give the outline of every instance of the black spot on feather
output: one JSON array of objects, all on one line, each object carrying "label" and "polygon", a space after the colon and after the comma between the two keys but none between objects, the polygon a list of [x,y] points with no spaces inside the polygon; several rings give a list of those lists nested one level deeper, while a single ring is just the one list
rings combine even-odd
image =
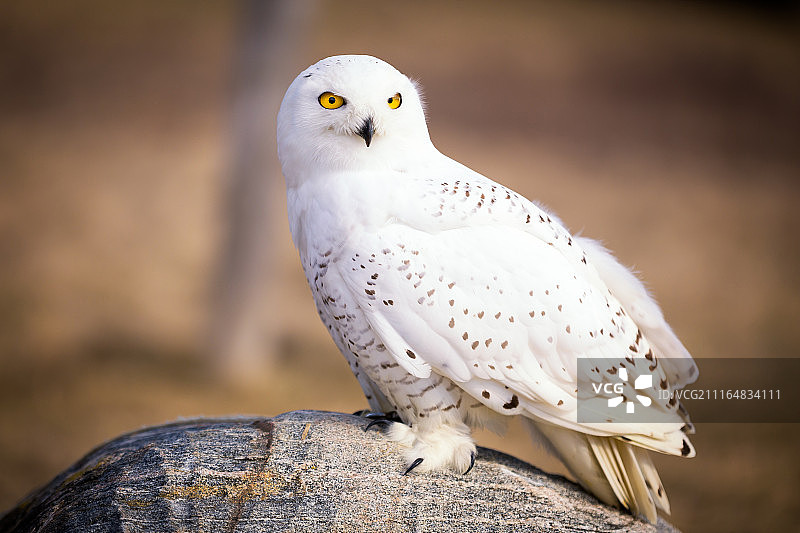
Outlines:
[{"label": "black spot on feather", "polygon": [[512,395],[512,396],[508,403],[503,404],[503,408],[507,409],[511,409],[515,408],[519,405],[519,401],[517,395]]}]

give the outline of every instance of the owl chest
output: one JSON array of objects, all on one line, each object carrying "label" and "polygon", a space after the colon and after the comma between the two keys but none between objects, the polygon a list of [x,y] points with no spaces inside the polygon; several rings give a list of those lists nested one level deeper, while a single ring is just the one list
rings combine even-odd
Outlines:
[{"label": "owl chest", "polygon": [[378,384],[403,379],[415,379],[399,366],[380,339],[371,328],[366,316],[359,303],[352,295],[335,267],[336,259],[326,259],[310,261],[306,274],[313,294],[318,312],[329,333],[354,371],[358,370],[366,373],[371,380]]},{"label": "owl chest", "polygon": [[[395,410],[401,413],[406,420],[415,420],[431,416],[435,412],[446,408],[446,414],[459,418],[463,416],[461,408],[463,393],[453,382],[435,373],[427,378],[418,378],[407,372],[395,359],[369,324],[365,313],[339,276],[334,260],[317,262],[316,266],[307,271],[308,280],[321,318],[339,349],[348,361],[353,372],[359,380],[365,375],[391,403]],[[469,402],[463,401],[464,409]]]}]

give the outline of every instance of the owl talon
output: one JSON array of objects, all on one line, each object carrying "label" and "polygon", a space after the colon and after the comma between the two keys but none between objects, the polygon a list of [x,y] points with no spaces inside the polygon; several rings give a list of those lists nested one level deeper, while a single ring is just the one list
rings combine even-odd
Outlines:
[{"label": "owl talon", "polygon": [[382,424],[389,424],[394,423],[390,420],[386,419],[374,419],[369,422],[369,424],[364,428],[364,432],[367,432],[369,429],[375,425]]},{"label": "owl talon", "polygon": [[417,467],[423,462],[423,458],[419,457],[414,460],[408,467],[403,474],[403,476],[407,475],[410,472]]},{"label": "owl talon", "polygon": [[467,475],[472,469],[475,463],[475,452],[471,452],[471,455],[470,464],[466,471],[462,474]]},{"label": "owl talon", "polygon": [[365,411],[364,417],[371,419],[381,419],[394,422],[402,422],[402,421],[396,411],[391,411],[386,413]]},{"label": "owl talon", "polygon": [[392,411],[388,413],[371,412],[367,412],[361,416],[371,420],[364,430],[365,432],[375,425],[380,424],[391,424],[395,422],[402,422],[398,415],[396,411]]}]

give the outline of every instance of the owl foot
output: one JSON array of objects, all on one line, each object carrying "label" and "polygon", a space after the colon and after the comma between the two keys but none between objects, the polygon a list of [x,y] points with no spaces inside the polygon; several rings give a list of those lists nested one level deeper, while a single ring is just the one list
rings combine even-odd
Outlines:
[{"label": "owl foot", "polygon": [[421,472],[438,471],[450,469],[466,474],[472,469],[475,460],[476,448],[471,437],[469,428],[465,424],[452,425],[448,424],[426,425],[415,425],[413,428],[401,423],[394,423],[388,428],[387,435],[390,440],[397,442],[405,448],[403,453],[408,465],[404,475],[414,470]]}]

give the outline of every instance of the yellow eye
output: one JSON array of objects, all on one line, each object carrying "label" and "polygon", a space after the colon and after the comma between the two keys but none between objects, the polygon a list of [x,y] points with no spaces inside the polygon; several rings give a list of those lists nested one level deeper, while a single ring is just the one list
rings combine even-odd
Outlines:
[{"label": "yellow eye", "polygon": [[387,99],[388,106],[392,109],[396,109],[400,106],[402,102],[402,98],[400,93],[396,93],[395,95]]},{"label": "yellow eye", "polygon": [[321,106],[327,109],[336,109],[340,107],[346,103],[343,97],[334,94],[330,92],[323,92],[319,97],[319,102]]}]

